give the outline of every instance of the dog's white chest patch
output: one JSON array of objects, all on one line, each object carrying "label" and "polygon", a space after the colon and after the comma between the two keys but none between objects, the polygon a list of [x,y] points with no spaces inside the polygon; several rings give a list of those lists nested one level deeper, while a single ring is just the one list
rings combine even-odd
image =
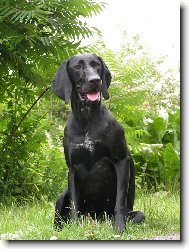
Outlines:
[{"label": "dog's white chest patch", "polygon": [[95,142],[96,141],[91,140],[91,139],[88,135],[88,134],[87,132],[85,138],[84,142],[84,146],[91,152],[94,150]]},{"label": "dog's white chest patch", "polygon": [[88,131],[85,136],[84,142],[82,143],[80,143],[74,144],[74,148],[79,148],[77,149],[82,148],[83,148],[83,147],[91,152],[93,152],[94,148],[95,148],[95,144],[101,141],[102,140],[95,140],[91,139],[88,133]]}]

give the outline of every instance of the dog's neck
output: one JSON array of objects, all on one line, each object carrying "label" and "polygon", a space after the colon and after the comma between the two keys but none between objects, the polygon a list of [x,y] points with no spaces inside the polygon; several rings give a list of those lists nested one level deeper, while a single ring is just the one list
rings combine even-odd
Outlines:
[{"label": "dog's neck", "polygon": [[84,131],[90,129],[90,125],[94,120],[102,105],[101,100],[97,103],[92,103],[92,102],[87,104],[83,102],[80,101],[77,95],[77,93],[73,93],[71,97],[71,105],[74,116],[81,130]]}]

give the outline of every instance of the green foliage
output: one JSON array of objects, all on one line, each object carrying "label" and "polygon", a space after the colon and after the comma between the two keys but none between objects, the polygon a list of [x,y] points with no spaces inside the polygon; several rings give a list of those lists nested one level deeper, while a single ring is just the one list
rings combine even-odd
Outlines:
[{"label": "green foliage", "polygon": [[109,108],[124,127],[128,143],[135,162],[136,170],[136,185],[140,188],[148,187],[156,190],[165,189],[173,190],[179,187],[180,175],[180,117],[179,82],[177,79],[178,72],[169,69],[164,75],[158,68],[164,62],[163,58],[158,61],[152,60],[139,44],[139,39],[132,38],[131,42],[127,42],[117,54],[106,48],[101,41],[99,51],[101,51],[101,56],[107,59],[107,63],[111,70],[113,77],[113,82],[110,89],[111,99],[106,103]]},{"label": "green foliage", "polygon": [[[49,109],[45,109],[45,104],[43,107],[32,110],[29,115],[15,134],[14,137],[8,138],[11,140],[7,142],[6,145],[1,153],[0,163],[1,163],[0,179],[1,191],[1,200],[6,199],[11,196],[20,199],[26,198],[31,199],[34,192],[36,197],[40,198],[42,194],[47,195],[51,197],[57,194],[56,189],[62,189],[67,169],[63,159],[63,153],[55,146],[60,144],[59,138],[54,138],[53,147],[50,143],[48,136],[48,131],[52,129],[56,133],[57,137],[60,132],[55,126],[52,118],[46,119]],[[7,120],[9,117],[9,109],[4,109],[4,115],[7,115]],[[2,138],[1,140],[2,146],[4,146]],[[5,133],[5,142],[7,137]],[[2,134],[3,130],[1,130]]]},{"label": "green foliage", "polygon": [[[98,13],[103,9],[104,5],[93,2],[89,0],[69,1],[63,0],[65,1],[50,0],[46,1],[36,0],[32,1],[22,0],[2,0],[0,6],[0,45],[1,61],[0,70],[3,75],[9,75],[9,70],[15,70],[20,77],[24,78],[27,82],[29,81],[33,84],[46,84],[43,77],[44,73],[41,76],[40,69],[44,70],[47,65],[49,67],[57,63],[59,64],[62,59],[70,56],[78,46],[82,38],[91,36],[96,30],[87,26],[85,18]],[[3,76],[3,83],[7,85],[7,80]]]},{"label": "green foliage", "polygon": [[[74,54],[86,50],[79,46],[82,39],[90,36],[99,31],[94,28],[86,26],[86,18],[94,14],[98,14],[106,5],[102,3],[97,3],[90,0],[79,0],[67,1],[49,0],[45,1],[37,0],[32,1],[24,0],[2,0],[0,4],[0,73],[1,80],[0,89],[0,189],[1,201],[11,198],[15,198],[18,200],[29,199],[33,196],[40,198],[44,194],[50,198],[58,192],[62,190],[66,178],[67,168],[63,159],[62,148],[61,142],[62,138],[64,124],[63,117],[67,115],[68,108],[63,105],[61,110],[60,102],[51,93],[47,94],[50,85],[54,74],[61,62]],[[56,114],[57,118],[60,114],[62,119],[54,123]],[[45,95],[45,99],[41,100],[40,96]]]},{"label": "green foliage", "polygon": [[146,109],[145,104],[147,93],[145,90],[132,92],[128,91],[124,83],[118,83],[120,84],[115,84],[111,90],[112,97],[109,103],[107,104],[118,120],[124,127],[127,141],[135,162],[136,172],[136,183],[138,187],[146,187],[146,183],[149,188],[155,188],[156,192],[159,188],[164,189],[173,189],[179,187],[180,165],[180,129],[179,122],[180,118],[179,105],[177,111],[168,110],[167,117],[158,116],[152,109]]}]

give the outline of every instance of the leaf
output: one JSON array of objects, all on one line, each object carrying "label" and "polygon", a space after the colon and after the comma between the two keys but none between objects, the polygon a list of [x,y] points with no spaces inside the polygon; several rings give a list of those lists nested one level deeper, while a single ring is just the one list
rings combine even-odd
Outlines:
[{"label": "leaf", "polygon": [[7,7],[9,8],[6,7],[4,8],[0,8],[0,15],[3,16],[3,19],[12,14],[15,13],[15,8],[11,7]]},{"label": "leaf", "polygon": [[179,155],[173,147],[174,146],[170,143],[168,143],[165,148],[163,154],[164,161],[164,165],[167,175],[169,175],[170,178],[175,175],[175,173],[179,171],[180,169],[180,157]]},{"label": "leaf", "polygon": [[166,131],[167,127],[167,123],[163,117],[159,117],[155,118],[153,123],[152,124],[158,136],[158,137],[160,141],[163,137]]}]

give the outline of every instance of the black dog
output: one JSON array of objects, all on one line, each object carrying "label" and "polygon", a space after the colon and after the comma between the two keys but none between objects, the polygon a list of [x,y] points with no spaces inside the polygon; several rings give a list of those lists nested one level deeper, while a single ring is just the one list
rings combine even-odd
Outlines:
[{"label": "black dog", "polygon": [[134,197],[135,196],[134,167],[133,161],[127,147],[124,135],[124,130],[107,108],[102,104],[102,95],[105,99],[109,99],[109,95],[107,90],[111,81],[111,74],[102,59],[94,54],[81,54],[73,57],[63,63],[58,70],[53,80],[53,91],[62,99],[67,102],[71,96],[71,104],[72,110],[68,122],[64,131],[64,149],[66,162],[69,168],[68,188],[65,189],[56,202],[55,219],[55,227],[62,227],[62,221],[66,220],[71,216],[72,219],[77,219],[79,215],[84,215],[89,213],[91,217],[101,218],[105,211],[107,215],[114,215],[116,228],[122,233],[125,229],[125,221],[128,216],[133,217],[134,222],[138,223],[144,221],[144,214],[139,211],[133,211]]}]

